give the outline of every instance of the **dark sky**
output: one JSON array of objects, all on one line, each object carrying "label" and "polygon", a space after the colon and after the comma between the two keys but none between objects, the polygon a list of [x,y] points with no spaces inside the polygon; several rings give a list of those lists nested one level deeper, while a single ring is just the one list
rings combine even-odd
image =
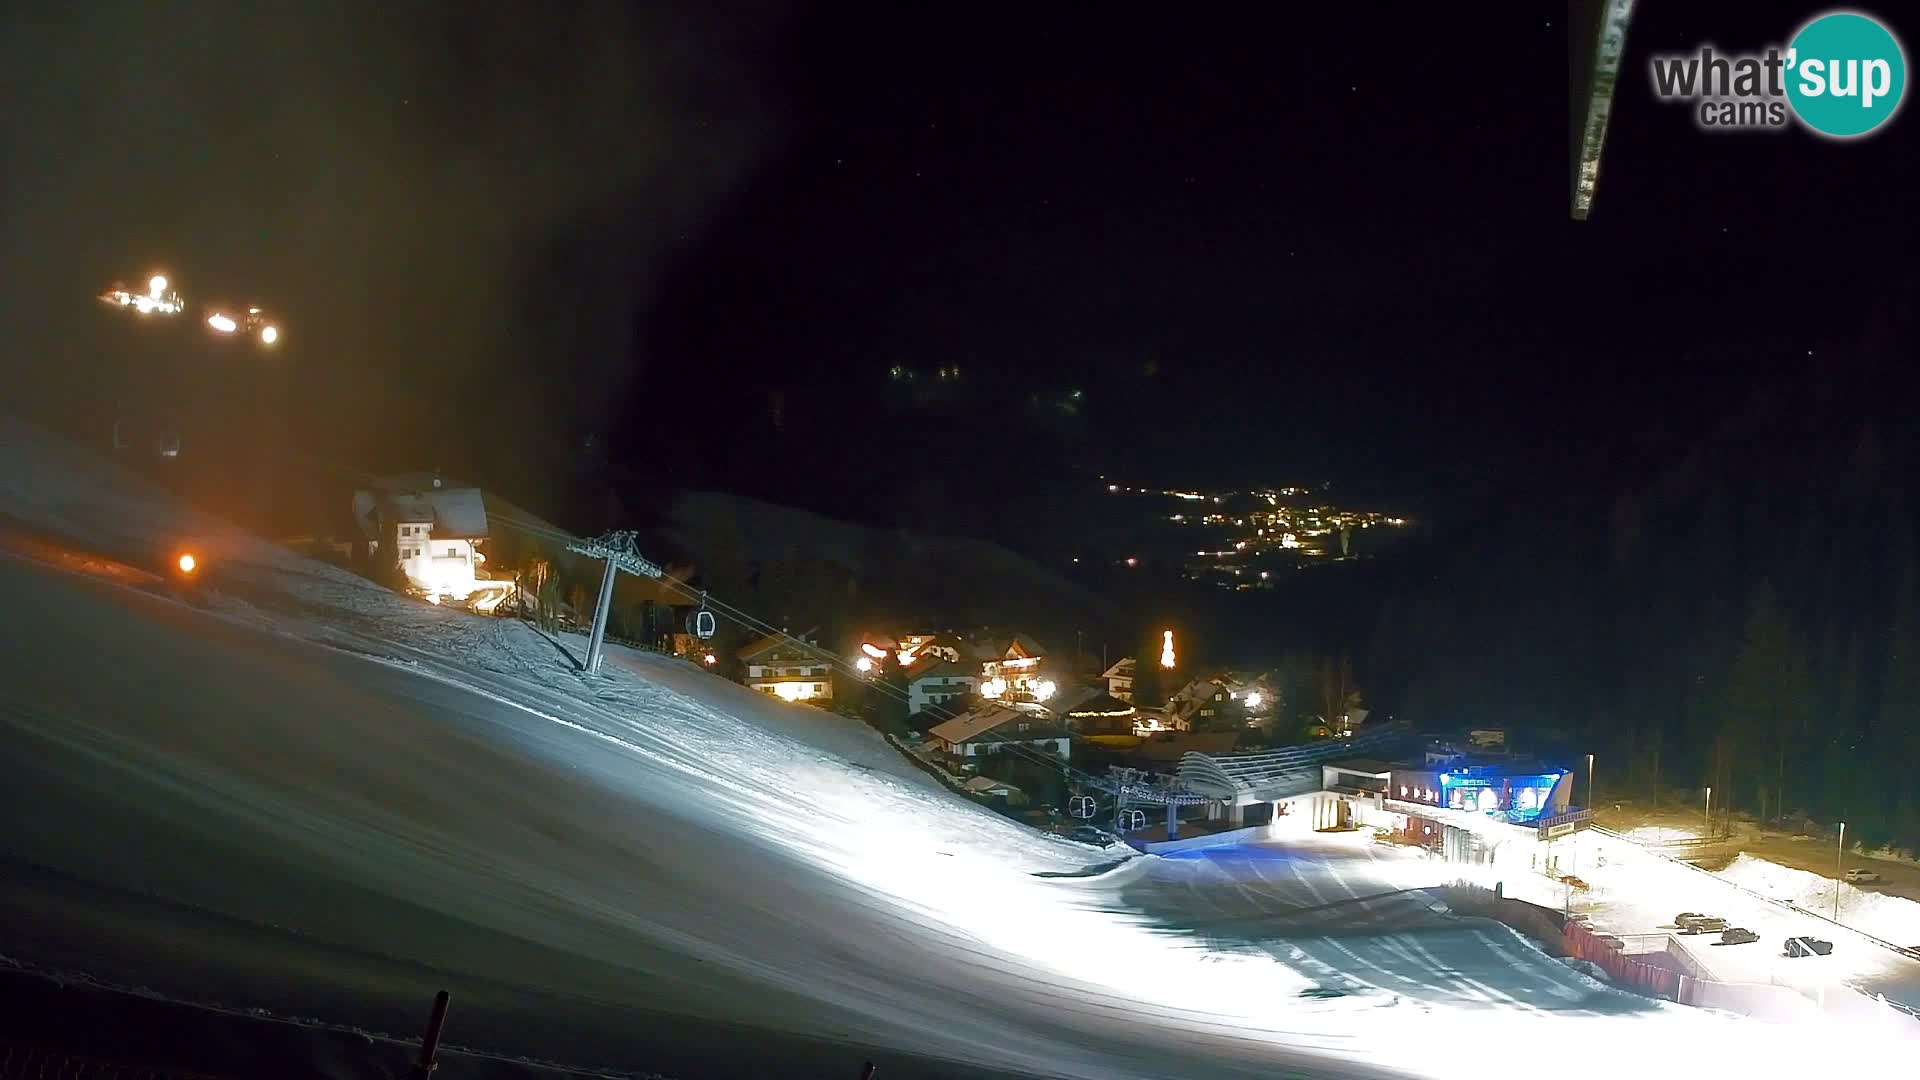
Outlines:
[{"label": "dark sky", "polygon": [[197,295],[252,296],[284,312],[300,427],[342,459],[378,468],[436,464],[536,478],[583,435],[598,433],[641,485],[730,487],[832,511],[898,518],[913,489],[945,488],[936,504],[961,517],[1018,496],[1024,476],[1076,468],[1191,485],[1329,478],[1365,491],[1422,494],[1567,476],[1608,478],[1712,422],[1755,376],[1856,334],[1868,312],[1912,292],[1914,117],[1856,145],[1827,144],[1801,133],[1707,136],[1647,92],[1647,50],[1780,42],[1820,4],[1639,4],[1593,220],[1567,216],[1566,14],[1557,5],[1273,5],[1259,13],[1021,6],[470,5],[448,10],[351,4],[13,5],[0,49],[7,101],[4,248],[10,367],[57,386],[69,325],[100,313],[69,300],[161,264]]},{"label": "dark sky", "polygon": [[[1646,50],[1783,41],[1814,6],[1642,4],[1595,216],[1582,225],[1567,214],[1566,21],[1558,5],[1395,5],[1392,19],[1365,5],[1276,5],[1263,16],[1036,8],[999,19],[901,4],[888,15],[813,12],[782,39],[790,139],[682,269],[648,340],[681,370],[644,384],[685,398],[771,370],[786,394],[784,438],[766,436],[767,412],[750,399],[701,420],[746,430],[735,471],[809,449],[847,475],[882,444],[991,468],[1016,469],[1023,447],[1046,444],[1046,423],[1024,424],[1023,391],[1085,388],[1081,418],[1050,417],[1091,462],[1154,481],[1197,485],[1332,478],[1369,490],[1403,491],[1567,470],[1606,473],[1623,457],[1661,453],[1730,402],[1749,378],[1818,339],[1846,340],[1889,273],[1912,265],[1912,119],[1861,145],[1831,146],[1800,133],[1709,138],[1646,92]],[[890,365],[964,365],[975,409],[932,435],[873,404]]]}]

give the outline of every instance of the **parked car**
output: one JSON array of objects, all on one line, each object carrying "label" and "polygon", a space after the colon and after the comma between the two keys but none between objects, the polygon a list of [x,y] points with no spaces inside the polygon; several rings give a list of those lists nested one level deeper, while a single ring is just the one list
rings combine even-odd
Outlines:
[{"label": "parked car", "polygon": [[1784,954],[1789,957],[1823,956],[1831,954],[1833,946],[1831,942],[1806,936],[1797,936],[1786,939]]},{"label": "parked car", "polygon": [[1674,917],[1673,922],[1673,926],[1684,928],[1688,923],[1692,919],[1704,917],[1702,913],[1694,912],[1682,912]]},{"label": "parked car", "polygon": [[1730,926],[1724,918],[1706,915],[1695,915],[1679,925],[1683,934],[1692,935],[1725,931]]},{"label": "parked car", "polygon": [[1074,841],[1103,846],[1116,841],[1116,838],[1109,833],[1096,827],[1085,825],[1080,825],[1073,828],[1068,834],[1068,838]]},{"label": "parked car", "polygon": [[1879,873],[1863,869],[1853,869],[1845,872],[1844,877],[1847,882],[1854,884],[1869,884],[1880,883],[1883,879]]},{"label": "parked car", "polygon": [[1745,928],[1731,928],[1722,932],[1720,944],[1729,945],[1748,943],[1760,940],[1760,936],[1755,932]]}]

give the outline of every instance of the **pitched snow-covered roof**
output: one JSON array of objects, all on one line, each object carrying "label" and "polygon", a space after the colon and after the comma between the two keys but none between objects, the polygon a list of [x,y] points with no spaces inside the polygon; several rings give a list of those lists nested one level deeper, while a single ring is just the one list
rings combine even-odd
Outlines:
[{"label": "pitched snow-covered roof", "polygon": [[742,648],[737,655],[743,661],[750,660],[783,645],[788,646],[793,655],[802,655],[831,662],[836,657],[816,645],[810,643],[817,631],[817,627],[800,634],[774,634],[766,636]]},{"label": "pitched snow-covered roof", "polygon": [[1029,719],[1025,714],[1005,706],[994,704],[984,704],[932,728],[929,733],[933,737],[949,744],[961,744],[985,734],[996,728],[1009,723]]},{"label": "pitched snow-covered roof", "polygon": [[1008,640],[1008,644],[1002,651],[1002,656],[1010,658],[1017,655],[1031,657],[1040,657],[1044,655],[1043,647],[1030,636],[1023,633],[1016,633]]},{"label": "pitched snow-covered roof", "polygon": [[401,523],[430,523],[433,539],[482,539],[488,536],[488,520],[482,493],[478,488],[443,488],[416,491],[364,489],[355,492],[352,504],[355,519],[365,537],[378,539],[386,526]]},{"label": "pitched snow-covered roof", "polygon": [[978,794],[992,794],[1005,793],[1009,794],[1019,792],[1019,788],[1006,782],[983,776],[975,776],[964,782],[961,786],[967,791]]},{"label": "pitched snow-covered roof", "polygon": [[909,685],[931,678],[967,679],[976,684],[983,678],[977,665],[956,663],[935,657],[929,663],[917,663],[907,670]]},{"label": "pitched snow-covered roof", "polygon": [[1104,679],[1127,678],[1133,678],[1137,672],[1134,658],[1124,657],[1114,662],[1100,677]]},{"label": "pitched snow-covered roof", "polygon": [[425,493],[434,511],[434,538],[482,539],[488,535],[488,523],[486,511],[480,488],[441,488]]},{"label": "pitched snow-covered roof", "polygon": [[1069,718],[1092,717],[1131,717],[1138,714],[1137,707],[1125,701],[1115,698],[1103,691],[1095,689],[1093,693],[1073,701],[1062,709],[1063,714]]}]

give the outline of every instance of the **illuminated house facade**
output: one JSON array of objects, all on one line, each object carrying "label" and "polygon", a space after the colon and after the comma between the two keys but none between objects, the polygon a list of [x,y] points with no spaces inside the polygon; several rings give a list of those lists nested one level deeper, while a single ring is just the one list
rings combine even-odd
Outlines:
[{"label": "illuminated house facade", "polygon": [[478,488],[429,486],[422,490],[362,490],[354,493],[353,514],[373,556],[397,566],[410,587],[430,597],[465,600],[480,587],[485,557],[480,548],[488,536],[488,520],[482,493]]},{"label": "illuminated house facade", "polygon": [[797,642],[784,635],[764,639],[742,650],[739,657],[746,670],[746,684],[752,689],[787,701],[821,703],[830,702],[833,696],[832,664],[828,656],[815,647]]},{"label": "illuminated house facade", "polygon": [[1008,701],[1045,701],[1053,695],[1055,685],[1042,671],[1043,657],[1040,645],[1024,635],[1016,635],[1002,648],[996,644],[995,653],[982,664],[981,696]]}]

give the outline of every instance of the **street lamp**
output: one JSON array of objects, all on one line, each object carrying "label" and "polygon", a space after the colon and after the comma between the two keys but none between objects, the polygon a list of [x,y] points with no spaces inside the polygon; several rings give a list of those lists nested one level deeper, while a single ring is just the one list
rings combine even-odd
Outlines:
[{"label": "street lamp", "polygon": [[1705,788],[1705,837],[1710,837],[1711,833],[1711,796],[1712,788],[1710,785]]},{"label": "street lamp", "polygon": [[1591,753],[1587,754],[1589,769],[1588,802],[1590,809],[1597,806],[1597,800],[1595,796],[1593,784],[1595,755]]},{"label": "street lamp", "polygon": [[1843,875],[1844,837],[1845,823],[1843,820],[1839,825],[1839,841],[1837,846],[1836,857],[1835,896],[1834,905],[1834,922],[1839,923],[1840,898]]}]

